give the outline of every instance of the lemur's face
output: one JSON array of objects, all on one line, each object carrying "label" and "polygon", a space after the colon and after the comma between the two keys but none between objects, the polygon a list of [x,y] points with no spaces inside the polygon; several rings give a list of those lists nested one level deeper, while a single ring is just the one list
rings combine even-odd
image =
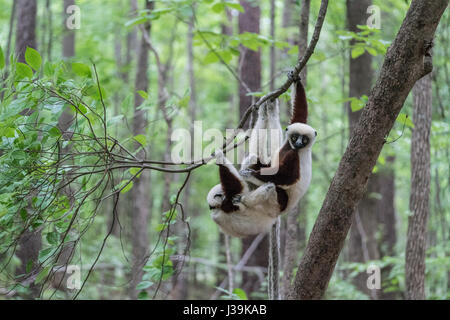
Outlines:
[{"label": "lemur's face", "polygon": [[287,135],[287,139],[292,149],[299,150],[305,148],[311,148],[315,141],[317,133],[313,128],[306,124],[300,123],[293,123],[286,128]]},{"label": "lemur's face", "polygon": [[221,206],[224,199],[224,193],[221,185],[219,184],[218,184],[211,189],[207,196],[207,201],[209,205],[210,210],[219,209]]}]

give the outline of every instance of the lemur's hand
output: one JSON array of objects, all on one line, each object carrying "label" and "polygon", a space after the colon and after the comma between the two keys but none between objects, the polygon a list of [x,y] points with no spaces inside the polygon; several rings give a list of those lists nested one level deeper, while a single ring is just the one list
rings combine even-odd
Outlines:
[{"label": "lemur's hand", "polygon": [[220,149],[216,149],[214,154],[216,159],[216,164],[224,164],[225,162],[225,156],[222,150]]},{"label": "lemur's hand", "polygon": [[239,171],[239,174],[244,178],[250,178],[255,172],[256,174],[256,171],[252,169],[248,168],[247,169],[243,169]]},{"label": "lemur's hand", "polygon": [[233,196],[232,199],[232,203],[233,205],[237,205],[241,203],[241,195],[238,194],[238,195]]},{"label": "lemur's hand", "polygon": [[293,71],[295,70],[290,70],[287,74],[288,79],[292,81],[293,82],[297,82],[301,80],[300,76]]}]

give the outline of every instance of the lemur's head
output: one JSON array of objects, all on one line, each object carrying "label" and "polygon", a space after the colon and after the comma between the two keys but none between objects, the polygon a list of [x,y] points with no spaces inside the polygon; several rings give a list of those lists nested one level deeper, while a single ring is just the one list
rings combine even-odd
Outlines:
[{"label": "lemur's head", "polygon": [[290,125],[286,128],[287,139],[292,149],[298,150],[311,148],[315,141],[317,134],[316,130],[306,124],[297,122]]},{"label": "lemur's head", "polygon": [[221,206],[225,197],[221,184],[217,184],[219,185],[214,186],[209,192],[207,196],[207,200],[210,210],[219,209],[220,209]]}]

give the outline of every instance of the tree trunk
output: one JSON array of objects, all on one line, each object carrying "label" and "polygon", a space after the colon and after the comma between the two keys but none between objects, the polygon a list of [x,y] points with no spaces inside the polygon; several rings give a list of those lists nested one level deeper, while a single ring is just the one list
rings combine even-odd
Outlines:
[{"label": "tree trunk", "polygon": [[406,293],[406,298],[412,300],[425,299],[425,257],[426,245],[427,223],[430,212],[429,198],[430,194],[430,138],[432,99],[431,76],[430,74],[417,81],[413,89],[413,121],[415,126],[413,129],[411,143],[411,184],[410,209],[411,215],[408,220],[408,227],[406,251],[405,275]]},{"label": "tree trunk", "polygon": [[[37,49],[36,42],[36,36],[35,32],[37,7],[36,0],[19,0],[17,4],[18,13],[16,31],[16,52],[19,62],[25,62],[25,52],[27,47]],[[42,245],[41,232],[39,231],[32,231],[26,230],[19,239],[18,249],[16,251],[16,256],[20,259],[21,264],[16,270],[16,275],[21,275],[26,274],[26,267],[29,262],[32,262],[31,273],[22,278],[25,279],[31,274],[35,274],[38,270],[38,255]],[[29,297],[30,298],[35,298],[39,296],[39,287],[32,284],[30,286],[31,291]]]},{"label": "tree trunk", "polygon": [[[261,87],[261,54],[260,50],[254,51],[245,47],[241,46],[239,64],[239,74],[241,79],[248,87],[253,92],[259,91]],[[249,32],[256,33],[260,33],[260,9],[256,2],[252,1],[242,0],[240,2],[246,12],[242,13],[239,13],[238,21],[239,33]],[[252,96],[247,95],[248,93],[245,87],[240,82],[239,87],[239,94],[240,118],[242,117],[248,107],[252,102]]]},{"label": "tree trunk", "polygon": [[362,198],[365,186],[388,135],[399,113],[408,94],[416,81],[432,70],[429,48],[437,26],[444,11],[448,4],[448,0],[413,0],[395,40],[387,52],[385,59],[375,86],[372,90],[367,104],[363,111],[331,184],[311,234],[307,247],[299,265],[291,296],[292,299],[319,299],[324,295],[349,229],[351,224],[356,204]]},{"label": "tree trunk", "polygon": [[[380,258],[387,256],[394,256],[397,237],[396,225],[397,221],[394,202],[395,196],[395,177],[393,168],[395,159],[393,155],[386,157],[386,165],[380,169],[378,176],[378,191],[381,196],[381,199],[377,201],[377,208],[379,229],[381,232],[381,238],[378,247]],[[392,300],[398,298],[398,292],[384,292],[383,286],[379,294],[379,298],[385,300]],[[381,270],[381,278],[386,280],[392,269],[392,266],[387,266]]]},{"label": "tree trunk", "polygon": [[18,13],[16,31],[16,54],[18,57],[18,61],[25,63],[25,53],[27,46],[35,49],[37,48],[35,31],[36,27],[36,19],[37,7],[36,0],[18,0]]},{"label": "tree trunk", "polygon": [[[378,192],[377,175],[375,172],[370,178],[368,183],[367,190],[357,208],[350,232],[349,243],[348,241],[349,253],[348,257],[350,262],[355,262],[364,263],[370,260],[378,259],[379,257],[375,235],[377,227],[377,202],[380,201],[371,195]],[[364,54],[354,59],[349,55],[350,62],[349,63],[350,72],[349,85],[349,96],[359,98],[363,95],[368,95],[370,91],[373,74],[371,65],[372,61],[372,57],[367,51]],[[367,18],[366,11],[373,1],[369,0],[355,1],[357,0],[347,0],[347,21],[349,31],[356,32],[361,31],[356,25],[364,25]],[[378,298],[376,289],[368,290],[366,282],[367,274],[363,272],[356,276],[354,283],[357,288],[374,299]],[[348,111],[350,131],[350,138],[352,137],[354,129],[358,123],[362,110],[354,112],[348,105]],[[351,45],[355,43],[352,39]]]},{"label": "tree trunk", "polygon": [[[261,54],[260,50],[256,51],[251,50],[245,47],[241,46],[239,68],[239,74],[241,79],[248,87],[253,92],[260,90],[261,84]],[[240,2],[246,12],[239,13],[238,22],[239,33],[249,32],[260,33],[260,9],[257,2],[242,0]],[[268,255],[268,235],[260,244],[248,262],[248,266],[260,266],[267,267]],[[259,289],[261,283],[256,275],[244,272],[242,279],[242,288],[246,291],[248,296]],[[240,117],[242,117],[245,111],[252,101],[252,97],[247,95],[247,90],[240,82],[239,87],[239,95]],[[253,241],[255,237],[251,236],[242,240],[242,254],[244,254]]]},{"label": "tree trunk", "polygon": [[[133,191],[131,194],[132,207],[130,213],[131,219],[133,255],[132,278],[130,286],[130,296],[133,300],[137,298],[137,292],[136,287],[142,279],[144,262],[144,258],[148,251],[149,246],[148,239],[148,226],[151,204],[151,200],[149,187],[150,183],[150,177],[149,173],[144,171],[139,178],[134,181]],[[135,81],[134,111],[133,124],[133,135],[143,134],[146,135],[147,119],[146,111],[138,108],[145,100],[136,92],[140,90],[147,92],[149,84],[148,75],[148,60],[149,50],[143,35],[142,35],[138,53],[137,71]],[[146,9],[152,10],[154,5],[154,1],[146,0]],[[150,34],[151,27],[150,23],[145,23],[145,30]],[[137,155],[138,158],[144,158],[145,153],[141,150]]]},{"label": "tree trunk", "polygon": [[64,0],[63,25],[63,44],[62,49],[63,57],[71,57],[75,56],[75,30],[67,28],[66,24],[66,20],[68,16],[66,12],[67,8],[70,6],[75,5],[75,0]]},{"label": "tree trunk", "polygon": [[[194,20],[192,16],[188,24],[187,45],[187,71],[189,79],[190,96],[189,107],[190,120],[191,120],[190,128],[191,146],[194,146],[194,122],[196,117],[197,107],[197,101],[196,86],[194,68],[193,35],[194,37]],[[188,291],[188,281],[186,273],[181,271],[176,280],[176,284],[174,292],[174,299],[183,300],[187,299]],[[193,206],[191,196],[191,187],[193,184],[193,177],[191,176],[185,188],[184,195],[184,200],[185,214],[190,217],[195,218],[197,211],[193,210]],[[184,224],[179,221],[176,224],[177,234],[182,237],[184,236]],[[179,248],[179,254],[183,254],[184,248]],[[195,240],[196,235],[192,233],[192,236]],[[190,156],[193,157],[193,151]]]},{"label": "tree trunk", "polygon": [[[74,58],[75,50],[75,35],[71,36],[67,36],[67,32],[73,33],[73,31],[68,29],[66,25],[67,14],[66,13],[66,7],[76,4],[74,0],[64,0],[63,15],[62,27],[66,34],[63,38],[62,45],[63,58],[68,59]],[[74,114],[72,110],[66,107],[58,119],[58,129],[62,132],[65,139],[70,139],[71,135],[66,133],[74,121]],[[63,245],[57,263],[58,266],[67,266],[72,258],[74,253],[74,243],[70,242]],[[52,281],[57,289],[65,291],[65,283],[64,278],[67,278],[68,274],[64,271],[55,273]],[[71,203],[73,203],[72,191],[69,186],[64,188],[63,192],[68,198]],[[62,149],[62,153],[65,154],[71,152],[71,144]],[[53,40],[49,37],[49,43]],[[68,182],[63,179],[62,183]],[[69,164],[73,166],[73,163]],[[50,52],[49,57],[50,59]]]}]

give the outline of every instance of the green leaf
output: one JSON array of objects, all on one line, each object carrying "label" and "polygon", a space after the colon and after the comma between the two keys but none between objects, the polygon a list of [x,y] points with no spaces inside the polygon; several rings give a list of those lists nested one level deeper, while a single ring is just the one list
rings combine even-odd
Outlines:
[{"label": "green leaf", "polygon": [[147,100],[148,98],[149,97],[147,92],[140,90],[136,92],[144,99]]},{"label": "green leaf", "polygon": [[400,113],[397,118],[396,121],[406,125],[407,126],[411,128],[414,128],[414,124],[412,120],[410,119],[408,115],[404,113]]},{"label": "green leaf", "polygon": [[365,51],[363,47],[358,46],[358,47],[353,48],[351,52],[351,55],[353,59],[354,59],[362,55],[364,52]]},{"label": "green leaf", "polygon": [[4,68],[5,64],[5,59],[3,51],[0,45],[0,70]]},{"label": "green leaf", "polygon": [[51,270],[51,266],[48,266],[46,267],[40,271],[38,275],[37,275],[35,280],[35,284],[39,284],[41,282],[46,278],[50,271]]},{"label": "green leaf", "polygon": [[22,160],[26,158],[26,153],[24,151],[20,150],[16,150],[11,153],[11,157],[16,160]]},{"label": "green leaf", "polygon": [[219,59],[214,51],[210,51],[205,57],[203,60],[203,63],[208,64],[214,63],[219,61]]},{"label": "green leaf", "polygon": [[81,63],[72,63],[72,71],[77,75],[81,77],[91,77],[91,70],[89,66],[85,64]]},{"label": "green leaf", "polygon": [[38,258],[39,262],[44,262],[46,260],[56,252],[57,248],[50,247],[39,251],[39,253]]},{"label": "green leaf", "polygon": [[[125,186],[121,191],[122,194],[124,194],[131,190],[133,186],[133,182],[131,182],[133,181],[123,180],[121,184],[122,184],[122,188],[125,184]],[[127,183],[129,184],[126,184]]]},{"label": "green leaf", "polygon": [[16,63],[16,77],[17,79],[30,78],[30,80],[33,76],[33,72],[31,68],[27,65],[19,62],[20,63]]},{"label": "green leaf", "polygon": [[[142,169],[138,168],[130,168],[129,171],[132,176],[134,176]],[[135,177],[139,178],[139,177],[142,173],[142,172],[140,173]]]},{"label": "green leaf", "polygon": [[248,300],[247,296],[244,290],[243,290],[239,288],[235,288],[232,293],[236,295],[240,300]]},{"label": "green leaf", "polygon": [[143,291],[139,292],[138,296],[138,300],[144,300],[148,299],[148,293],[146,291]]},{"label": "green leaf", "polygon": [[54,245],[58,244],[59,240],[59,235],[58,233],[53,231],[54,232],[51,232],[47,233],[46,238],[48,243]]},{"label": "green leaf", "polygon": [[245,11],[243,7],[239,3],[231,2],[225,2],[225,5],[231,8],[243,13]]},{"label": "green leaf", "polygon": [[137,17],[128,21],[125,23],[125,27],[131,27],[140,24],[145,23],[147,19],[145,18],[147,17],[140,16],[138,17]]},{"label": "green leaf", "polygon": [[139,283],[136,287],[137,290],[144,290],[148,288],[152,285],[153,285],[153,282],[149,281],[143,281]]},{"label": "green leaf", "polygon": [[190,95],[186,95],[181,99],[179,100],[178,105],[181,108],[186,108],[189,104],[190,99]]},{"label": "green leaf", "polygon": [[374,48],[370,47],[366,47],[366,49],[369,53],[370,54],[373,56],[377,56],[378,53],[377,52]]},{"label": "green leaf", "polygon": [[26,208],[22,208],[20,211],[20,215],[23,221],[26,221],[26,219],[28,215]]},{"label": "green leaf", "polygon": [[25,60],[29,66],[30,66],[36,71],[40,69],[42,63],[42,59],[39,53],[34,49],[30,47],[27,47],[25,54]]},{"label": "green leaf", "polygon": [[26,265],[26,272],[27,274],[31,272],[32,270],[33,265],[33,261],[31,260],[29,260]]},{"label": "green leaf", "polygon": [[212,6],[212,10],[216,13],[220,13],[224,10],[225,6],[223,3],[219,2],[217,3],[216,3]]},{"label": "green leaf", "polygon": [[55,137],[59,137],[61,134],[60,130],[56,127],[52,127],[49,131],[50,136]]},{"label": "green leaf", "polygon": [[141,134],[137,135],[132,138],[135,140],[140,144],[145,147],[147,144],[147,139],[145,135]]}]

